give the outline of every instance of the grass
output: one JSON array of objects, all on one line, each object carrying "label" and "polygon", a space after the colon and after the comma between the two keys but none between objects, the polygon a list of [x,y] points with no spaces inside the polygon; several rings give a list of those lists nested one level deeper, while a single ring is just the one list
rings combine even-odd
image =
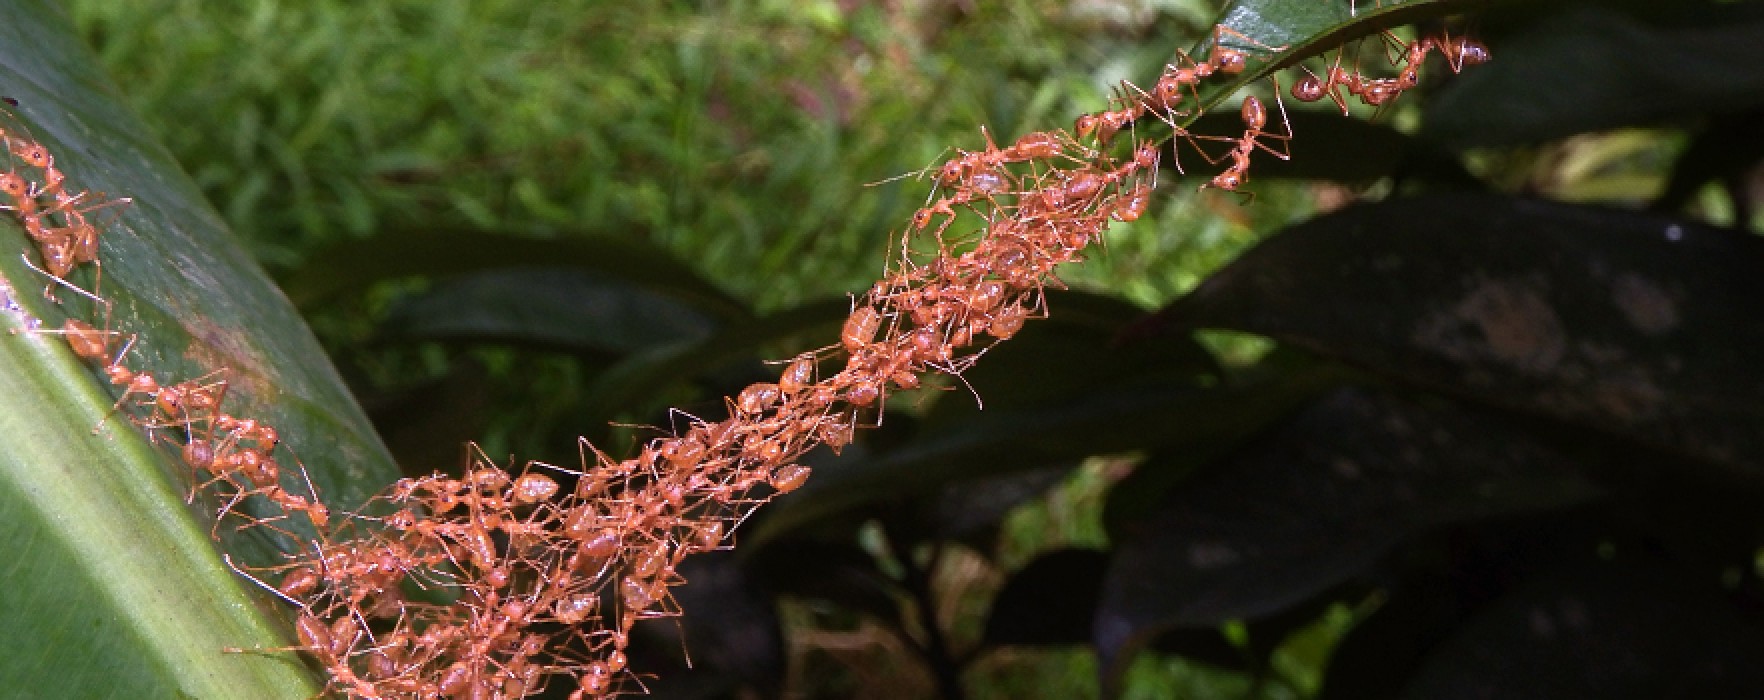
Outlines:
[{"label": "grass", "polygon": [[[442,228],[537,236],[591,233],[643,237],[671,251],[762,312],[869,286],[929,183],[909,179],[870,184],[921,169],[958,147],[979,148],[983,124],[1001,139],[1066,125],[1072,115],[1100,107],[1108,84],[1154,74],[1174,48],[1188,45],[1212,10],[1201,0],[1174,3],[1160,11],[1132,2],[1069,5],[1048,0],[1010,0],[995,4],[760,2],[714,4],[393,0],[379,3],[159,0],[137,4],[76,0],[69,9],[138,112],[153,126],[253,254],[275,274],[322,264],[327,246],[384,232]],[[1150,216],[1117,228],[1106,254],[1074,271],[1067,281],[1152,306],[1171,299],[1267,231],[1311,210],[1309,193],[1259,184],[1257,207],[1241,207],[1236,196],[1170,185]],[[490,385],[499,387],[489,409],[507,429],[489,437],[492,453],[524,452],[572,413],[560,387],[580,387],[583,370],[572,358],[520,356],[493,351],[476,356]],[[358,347],[393,298],[419,284],[380,288],[368,302],[305,311],[334,355],[353,355],[388,384],[410,376],[444,377],[457,360],[433,348],[399,351]],[[1013,517],[1003,558],[1018,565],[1057,543],[1100,544],[1101,475],[1089,469],[1048,501]],[[1082,652],[1012,652],[983,662],[968,679],[997,695],[1094,692],[1095,661]],[[1132,688],[1153,693],[1228,688],[1189,667],[1148,661],[1134,671]],[[802,652],[813,662],[845,651]]]},{"label": "grass", "polygon": [[[1185,2],[1160,15],[1137,3],[1067,4],[1033,0],[989,4],[766,2],[716,5],[419,1],[213,4],[182,0],[119,4],[80,0],[70,10],[136,107],[159,132],[254,253],[275,272],[306,264],[328,244],[385,230],[448,226],[533,235],[563,235],[582,230],[646,237],[690,260],[707,276],[766,310],[861,287],[877,274],[887,242],[923,197],[925,183],[867,184],[920,169],[953,146],[979,147],[982,123],[1003,137],[1067,124],[1071,114],[1098,107],[1107,84],[1155,71],[1207,11],[1204,2]],[[1223,196],[1160,207],[1162,214],[1124,231],[1105,260],[1080,272],[1082,283],[1120,291],[1147,305],[1168,299],[1257,231],[1283,222],[1287,206],[1238,208]]]}]

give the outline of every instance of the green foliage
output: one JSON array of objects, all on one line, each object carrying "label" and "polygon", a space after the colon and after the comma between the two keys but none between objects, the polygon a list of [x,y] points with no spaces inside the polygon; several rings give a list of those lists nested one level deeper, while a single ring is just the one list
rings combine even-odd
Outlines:
[{"label": "green foliage", "polygon": [[[578,433],[618,451],[653,433],[605,423],[679,424],[667,405],[714,418],[723,396],[777,371],[761,363],[830,342],[852,291],[873,281],[924,184],[863,184],[923,168],[951,146],[977,148],[981,123],[999,138],[1065,125],[1117,79],[1150,80],[1179,45],[1205,57],[1215,20],[1286,52],[1203,94],[1211,112],[1187,125],[1200,134],[1236,134],[1236,90],[1376,29],[1471,10],[1496,59],[1456,76],[1434,59],[1422,88],[1370,122],[1287,102],[1293,159],[1255,161],[1256,204],[1190,191],[1218,169],[1184,153],[1185,180],[1167,162],[1154,215],[1120,228],[1102,256],[1061,276],[1083,291],[1049,293],[1050,313],[956,381],[888,399],[886,419],[838,457],[814,454],[811,482],[743,526],[738,552],[696,562],[680,595],[690,671],[665,625],[648,626],[632,655],[658,695],[785,687],[786,643],[827,629],[897,651],[835,665],[820,651],[798,656],[794,692],[853,693],[864,669],[894,669],[874,684],[933,692],[929,674],[979,697],[1091,692],[1137,696],[1380,698],[1520,695],[1650,697],[1672,690],[1712,696],[1753,690],[1764,634],[1741,609],[1756,596],[1762,378],[1745,353],[1764,340],[1747,314],[1764,299],[1757,238],[1707,223],[1750,223],[1753,202],[1738,185],[1763,153],[1754,134],[1764,28],[1755,6],[1721,3],[1561,6],[1326,0],[1242,0],[1223,10],[1013,2],[992,5],[356,3],[75,3],[74,15],[137,107],[318,330],[407,471],[448,467],[463,439],[562,463]],[[214,219],[154,177],[85,161],[78,172],[142,202],[124,218],[138,235],[106,239],[106,281],[157,345],[201,340],[152,307],[186,288],[229,291],[219,309],[285,309],[244,286],[157,282],[155,246],[214,252],[248,273],[223,237],[177,237]],[[80,137],[55,124],[68,91],[18,95],[61,152],[111,153],[112,137]],[[1346,63],[1384,71],[1377,38],[1348,47]],[[11,71],[36,77],[46,51],[16,43]],[[386,482],[374,476],[326,475],[339,493],[364,493]],[[287,351],[250,350],[225,364],[284,366]],[[74,103],[62,111],[105,125],[133,121]],[[1657,215],[1522,198],[1658,206]],[[1256,334],[1274,347],[1259,354],[1212,331]],[[326,393],[299,411],[352,404]],[[1351,194],[1371,202],[1313,217]]]},{"label": "green foliage", "polygon": [[[326,436],[301,447],[312,477],[328,498],[358,502],[396,474],[388,454],[293,309],[228,233],[172,159],[110,93],[100,67],[56,9],[21,1],[5,8],[12,19],[0,28],[0,73],[19,106],[8,136],[34,138],[48,148],[75,188],[131,194],[139,200],[103,229],[103,284],[90,268],[71,275],[76,282],[102,291],[117,310],[113,316],[68,289],[54,288],[64,303],[52,304],[40,293],[50,281],[12,254],[0,257],[5,329],[0,474],[0,533],[13,545],[0,579],[8,593],[0,618],[8,632],[0,646],[0,676],[13,691],[84,697],[309,697],[318,685],[298,664],[259,653],[221,653],[222,649],[287,645],[286,626],[216,557],[207,522],[193,513],[213,513],[220,503],[184,504],[194,474],[171,453],[148,443],[171,443],[184,426],[155,426],[148,439],[113,409],[101,375],[72,355],[62,336],[30,331],[58,329],[66,316],[112,322],[109,348],[130,368],[147,368],[170,383],[226,368],[228,409],[294,433]],[[227,537],[227,549],[241,561],[270,564],[286,544],[258,531]],[[15,218],[5,217],[15,253],[30,247]]]},{"label": "green foliage", "polygon": [[[953,7],[836,6],[831,3],[644,4],[475,2],[305,3],[76,3],[75,15],[133,98],[260,258],[279,269],[297,265],[329,244],[398,229],[467,228],[511,234],[566,235],[586,225],[602,235],[648,240],[672,251],[765,309],[859,286],[873,276],[889,232],[915,204],[906,187],[864,187],[864,183],[919,169],[954,143],[976,146],[980,123],[1007,135],[1065,119],[1093,99],[1085,75],[1087,44],[1109,36],[1073,10],[1026,0],[962,12]],[[1147,28],[1144,14],[1125,20]]]}]

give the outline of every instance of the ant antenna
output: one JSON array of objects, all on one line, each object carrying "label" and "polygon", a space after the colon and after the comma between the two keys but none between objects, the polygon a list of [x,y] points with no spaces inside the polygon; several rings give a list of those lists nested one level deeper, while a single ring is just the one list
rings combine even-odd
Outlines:
[{"label": "ant antenna", "polygon": [[96,304],[102,305],[108,310],[111,306],[111,302],[64,279],[51,274],[47,271],[37,266],[30,261],[28,253],[21,253],[21,260],[30,269],[49,278],[52,284],[58,284],[67,288],[82,296],[92,300]]},{"label": "ant antenna", "polygon": [[272,594],[303,610],[308,610],[308,605],[295,599],[238,567],[231,559],[229,553],[223,553],[223,561],[234,573],[243,577]]}]

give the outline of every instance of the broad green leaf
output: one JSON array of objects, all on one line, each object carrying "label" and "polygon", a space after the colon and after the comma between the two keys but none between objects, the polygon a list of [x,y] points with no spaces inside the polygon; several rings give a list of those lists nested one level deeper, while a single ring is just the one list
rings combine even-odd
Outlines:
[{"label": "broad green leaf", "polygon": [[[96,368],[77,360],[58,335],[12,332],[0,337],[4,459],[0,461],[0,523],[13,554],[0,576],[6,592],[0,670],[9,687],[68,697],[310,697],[317,685],[298,656],[226,653],[222,649],[287,645],[286,626],[264,596],[225,567],[208,535],[213,503],[183,504],[192,477],[167,449],[149,443],[124,417],[106,417],[113,401]],[[58,6],[22,0],[6,3],[0,34],[0,84],[18,103],[9,127],[43,143],[72,187],[133,198],[132,206],[96,213],[99,220],[118,214],[101,236],[102,286],[88,268],[71,277],[115,303],[107,325],[134,340],[123,362],[171,384],[221,370],[228,386],[223,410],[275,426],[292,452],[281,461],[303,460],[323,497],[339,510],[353,508],[397,476],[390,458],[293,308],[238,246],[197,190],[135,116],[124,109]],[[0,274],[20,308],[3,316],[8,331],[25,330],[32,316],[55,328],[68,313],[105,325],[104,316],[64,288],[61,307],[42,299],[45,278],[27,269],[16,253],[33,249],[10,214],[0,226],[14,253],[0,255]],[[261,564],[274,562],[276,543],[259,528],[246,536],[228,536],[226,546],[236,557]],[[160,443],[183,440],[179,430],[159,428],[153,437]]]},{"label": "broad green leaf", "polygon": [[[182,501],[182,486],[168,480],[161,457],[128,424],[112,419],[97,433],[90,428],[104,419],[111,401],[55,336],[0,335],[0,499],[0,537],[9,545],[0,576],[6,599],[0,609],[0,676],[12,690],[60,697],[201,698],[306,698],[317,688],[296,659],[222,652],[227,647],[273,647],[287,644],[281,625],[222,563],[208,533]],[[6,313],[2,324],[9,332],[24,329],[19,314]],[[7,279],[18,279],[8,264]]]}]

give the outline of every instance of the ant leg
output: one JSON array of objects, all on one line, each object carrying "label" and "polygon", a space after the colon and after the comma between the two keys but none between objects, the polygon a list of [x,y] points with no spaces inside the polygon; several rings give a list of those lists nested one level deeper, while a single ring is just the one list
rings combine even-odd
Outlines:
[{"label": "ant leg", "polygon": [[1283,144],[1281,150],[1276,150],[1258,138],[1252,142],[1257,147],[1283,160],[1291,160],[1290,143],[1293,137],[1292,127],[1280,96],[1277,76],[1269,76],[1274,86],[1274,96],[1286,133],[1280,134],[1256,129],[1258,136],[1279,140]]},{"label": "ant leg", "polygon": [[[1236,137],[1220,136],[1204,134],[1187,134],[1188,139],[1195,148],[1210,165],[1217,165],[1222,162],[1233,157],[1233,155],[1240,147],[1242,139]],[[1207,153],[1196,141],[1197,140],[1215,141],[1232,144],[1231,148],[1223,155],[1216,158]]]},{"label": "ant leg", "polygon": [[48,271],[34,264],[29,260],[28,253],[22,253],[21,258],[24,264],[30,269],[48,278],[50,286],[45,290],[45,296],[51,300],[55,299],[52,292],[54,286],[59,285],[67,288],[79,295],[92,300],[96,305],[101,306],[105,309],[107,318],[113,303],[104,299],[93,292],[88,291],[70,282],[63,277],[55,275]]},{"label": "ant leg", "polygon": [[223,553],[223,561],[234,573],[243,577],[277,597],[302,610],[307,610],[308,606],[258,578],[244,571],[231,561],[230,554]]},{"label": "ant leg", "polygon": [[[1380,30],[1381,50],[1388,63],[1393,67],[1401,67],[1415,42],[1411,41],[1405,41],[1389,29]],[[1395,49],[1395,55],[1391,52]]]}]

